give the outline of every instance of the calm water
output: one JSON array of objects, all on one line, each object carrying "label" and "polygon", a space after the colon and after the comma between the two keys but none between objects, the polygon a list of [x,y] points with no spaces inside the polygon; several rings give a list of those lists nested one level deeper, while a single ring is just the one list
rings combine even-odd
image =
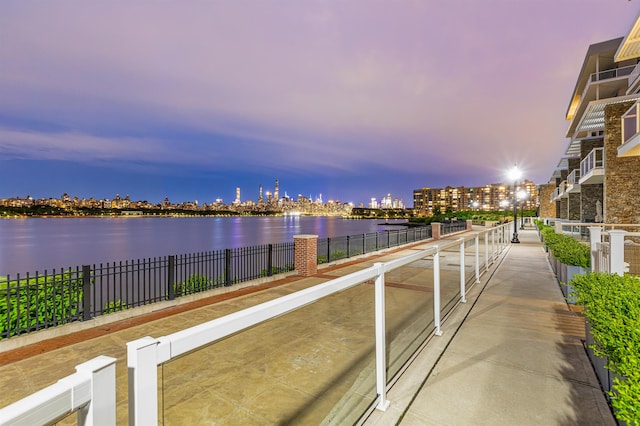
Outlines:
[{"label": "calm water", "polygon": [[398,227],[387,228],[380,226],[381,220],[353,220],[331,217],[213,217],[208,218],[130,217],[126,218],[37,218],[0,220],[0,276],[5,275],[72,267],[88,264],[117,261],[248,246],[293,241],[293,236],[299,234],[315,234],[322,238],[374,232]]}]

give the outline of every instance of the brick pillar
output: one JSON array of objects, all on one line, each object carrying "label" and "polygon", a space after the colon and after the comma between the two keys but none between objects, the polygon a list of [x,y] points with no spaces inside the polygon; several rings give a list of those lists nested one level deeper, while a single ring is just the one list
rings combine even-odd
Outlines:
[{"label": "brick pillar", "polygon": [[467,231],[471,231],[472,230],[472,226],[473,222],[472,220],[466,220],[466,229]]},{"label": "brick pillar", "polygon": [[436,222],[432,222],[434,223],[431,223],[432,229],[432,238],[435,240],[439,240],[441,235],[441,223]]},{"label": "brick pillar", "polygon": [[294,266],[297,273],[302,276],[311,276],[317,273],[317,243],[318,235],[306,235],[302,234],[294,236]]}]

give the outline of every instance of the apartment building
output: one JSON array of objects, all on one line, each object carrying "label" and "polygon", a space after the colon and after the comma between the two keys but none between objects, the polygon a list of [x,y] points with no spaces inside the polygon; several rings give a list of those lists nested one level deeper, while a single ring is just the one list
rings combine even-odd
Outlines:
[{"label": "apartment building", "polygon": [[540,189],[541,202],[540,215],[584,222],[640,223],[640,125],[638,112],[640,99],[640,14],[625,37],[594,44],[588,47],[565,117],[570,122],[566,135],[569,140],[564,157],[560,159],[556,168],[547,185],[542,185]]},{"label": "apartment building", "polygon": [[[513,206],[514,190],[513,184],[498,183],[477,187],[467,187],[463,186],[457,187],[434,188],[424,187],[413,191],[414,209],[419,215],[426,216],[431,215],[437,207],[442,212],[449,210],[453,212],[466,210],[489,211],[498,211],[508,209]],[[518,206],[524,205],[526,210],[535,210],[538,206],[538,190],[535,183],[525,179],[517,185],[515,190]]]}]

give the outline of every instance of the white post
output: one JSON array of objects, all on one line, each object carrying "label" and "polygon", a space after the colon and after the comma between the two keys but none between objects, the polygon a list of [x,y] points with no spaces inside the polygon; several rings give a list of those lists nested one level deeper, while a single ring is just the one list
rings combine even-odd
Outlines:
[{"label": "white post", "polygon": [[601,241],[601,227],[597,226],[588,227],[590,235],[591,271],[596,272],[601,272],[601,266],[599,260],[598,245]]},{"label": "white post", "polygon": [[465,276],[465,240],[463,239],[460,244],[460,283],[461,303],[466,303],[466,299]]},{"label": "white post", "polygon": [[475,275],[476,281],[474,282],[479,283],[480,281],[479,276],[479,237],[477,234],[475,237]]},{"label": "white post", "polygon": [[128,391],[129,405],[129,425],[154,425],[158,424],[158,400],[157,396],[158,392],[157,361],[157,350],[158,340],[151,337],[144,337],[127,343],[127,357],[129,373]]},{"label": "white post", "polygon": [[562,226],[562,222],[558,220],[556,220],[554,224],[555,226],[555,233],[557,234],[561,234],[563,233]]},{"label": "white post", "polygon": [[434,325],[436,330],[434,335],[441,336],[442,334],[440,327],[440,251],[439,246],[436,246],[436,252],[433,258],[433,267],[434,289]]},{"label": "white post", "polygon": [[375,263],[374,266],[378,270],[375,282],[375,324],[376,346],[376,386],[379,397],[378,405],[375,407],[379,410],[384,411],[388,408],[390,403],[387,399],[386,390],[386,384],[387,380],[386,373],[386,347],[385,302],[384,287],[385,283],[384,270],[384,263]]},{"label": "white post", "polygon": [[78,424],[86,426],[103,425],[116,425],[116,376],[115,367],[116,359],[108,356],[99,356],[76,367],[76,371],[80,374],[90,379],[91,399],[89,403],[78,410]]},{"label": "white post", "polygon": [[495,229],[491,229],[492,250],[491,263],[493,263],[496,257],[496,252],[495,233]]},{"label": "white post", "polygon": [[485,244],[485,271],[488,271],[489,267],[489,250],[488,237],[488,233],[485,232],[484,236]]},{"label": "white post", "polygon": [[624,237],[627,232],[622,230],[609,230],[610,254],[610,273],[615,274],[622,276],[624,275]]}]

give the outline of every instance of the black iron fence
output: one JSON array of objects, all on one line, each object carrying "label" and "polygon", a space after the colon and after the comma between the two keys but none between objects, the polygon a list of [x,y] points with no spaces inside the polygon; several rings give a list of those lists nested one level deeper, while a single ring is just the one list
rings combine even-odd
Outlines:
[{"label": "black iron fence", "polygon": [[445,223],[441,223],[441,235],[445,235],[466,230],[466,221],[451,221],[453,222]]},{"label": "black iron fence", "polygon": [[404,229],[383,231],[379,232],[337,237],[318,239],[317,256],[318,260],[318,264],[326,263],[337,260],[356,256],[404,244],[432,238],[432,230],[431,226],[424,226]]},{"label": "black iron fence", "polygon": [[96,316],[178,297],[294,270],[294,242],[197,253],[177,255],[109,263],[48,271],[43,274],[7,276],[0,279],[0,339],[80,320],[88,320]]},{"label": "black iron fence", "polygon": [[[0,339],[76,321],[88,320],[97,316],[213,289],[294,270],[294,242],[176,255],[108,263],[48,271],[40,273],[0,277]],[[432,238],[432,226],[426,226],[318,240],[318,263],[329,262],[404,244]],[[442,224],[441,233],[445,234],[465,230],[465,223]]]}]

